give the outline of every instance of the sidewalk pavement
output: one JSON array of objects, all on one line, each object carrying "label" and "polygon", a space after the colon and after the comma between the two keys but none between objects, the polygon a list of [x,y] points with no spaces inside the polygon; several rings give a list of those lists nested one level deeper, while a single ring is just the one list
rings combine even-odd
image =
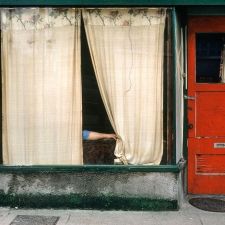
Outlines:
[{"label": "sidewalk pavement", "polygon": [[[41,225],[37,222],[37,218],[45,218],[41,224],[42,225],[225,225],[225,213],[219,213],[203,211],[196,208],[185,202],[182,207],[179,211],[170,211],[156,212],[146,211],[142,212],[138,211],[108,211],[86,210],[75,210],[67,209],[63,210],[47,209],[26,209],[4,208],[0,208],[0,225]],[[53,217],[54,220],[56,217],[58,222],[46,221],[46,217]],[[30,222],[24,221],[27,215],[32,221]],[[20,221],[16,220],[15,217],[20,218]],[[25,217],[22,216],[18,217],[20,215],[25,215]]]}]

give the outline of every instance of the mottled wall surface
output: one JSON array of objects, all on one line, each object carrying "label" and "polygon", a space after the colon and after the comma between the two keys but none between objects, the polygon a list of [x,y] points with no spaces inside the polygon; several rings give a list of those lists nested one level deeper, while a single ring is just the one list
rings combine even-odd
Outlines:
[{"label": "mottled wall surface", "polygon": [[178,179],[179,177],[177,173],[163,172],[124,172],[120,173],[116,172],[84,172],[31,172],[27,173],[20,172],[12,173],[8,172],[0,173],[0,206],[22,207],[39,208],[70,208],[101,209],[105,210],[109,209],[122,210],[178,210]]},{"label": "mottled wall surface", "polygon": [[40,173],[18,174],[0,174],[0,192],[4,192],[6,194],[49,194],[60,195],[77,194],[95,196],[100,196],[104,195],[108,196],[137,197],[167,199],[177,199],[177,194],[178,190],[177,185],[177,175],[170,173],[120,173],[101,173],[76,172],[72,173]]}]

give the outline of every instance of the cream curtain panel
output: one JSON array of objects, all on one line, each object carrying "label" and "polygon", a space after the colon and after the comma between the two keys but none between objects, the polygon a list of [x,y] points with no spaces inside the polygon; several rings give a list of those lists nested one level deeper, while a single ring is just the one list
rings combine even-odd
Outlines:
[{"label": "cream curtain panel", "polygon": [[225,45],[224,45],[222,50],[221,57],[220,74],[221,82],[221,83],[225,83]]},{"label": "cream curtain panel", "polygon": [[[183,128],[184,120],[184,97],[183,93],[184,83],[184,78],[183,74],[185,74],[186,69],[184,66],[184,49],[183,42],[184,38],[183,29],[182,30],[180,23],[176,24],[176,63],[176,75],[177,73],[175,85],[176,91],[176,142],[176,149],[183,149],[183,132],[184,126]],[[178,151],[177,150],[176,155],[177,163],[182,157],[183,159],[183,153],[182,151]]]},{"label": "cream curtain panel", "polygon": [[83,10],[84,23],[99,88],[110,120],[113,127],[119,138],[116,146],[115,153],[116,157],[124,163],[137,164],[159,164],[161,160],[163,151],[163,103],[162,99],[163,85],[163,50],[165,19],[166,10],[150,8],[151,9],[89,9]]},{"label": "cream curtain panel", "polygon": [[15,165],[56,164],[82,164],[82,142],[81,131],[82,127],[81,108],[81,86],[80,63],[80,12],[75,9],[57,9],[47,8],[23,9],[20,8],[16,9],[6,9],[1,11],[2,31],[2,63],[3,111],[3,154],[4,164]]}]

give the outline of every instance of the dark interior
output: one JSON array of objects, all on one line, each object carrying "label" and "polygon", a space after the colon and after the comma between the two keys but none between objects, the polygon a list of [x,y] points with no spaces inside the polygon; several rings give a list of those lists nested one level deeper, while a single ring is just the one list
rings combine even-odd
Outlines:
[{"label": "dark interior", "polygon": [[221,57],[225,42],[225,33],[197,33],[196,36],[196,82],[199,83],[220,83],[221,80],[220,75],[220,66],[222,62],[222,61]]},{"label": "dark interior", "polygon": [[93,131],[109,133],[113,132],[113,128],[112,128],[110,123],[103,103],[101,98],[96,79],[94,69],[92,63],[90,54],[83,24],[82,23],[81,34],[81,63],[82,85],[82,99],[83,121],[83,130],[89,130]]},{"label": "dark interior", "polygon": [[[87,130],[106,133],[114,133],[113,129],[108,118],[103,102],[101,98],[96,79],[94,69],[92,63],[84,28],[83,22],[82,21],[81,32],[81,63],[82,85],[82,100],[83,122],[83,130]],[[83,140],[83,156],[84,164],[114,164],[114,157],[115,141],[113,140],[108,140],[88,141]]]}]

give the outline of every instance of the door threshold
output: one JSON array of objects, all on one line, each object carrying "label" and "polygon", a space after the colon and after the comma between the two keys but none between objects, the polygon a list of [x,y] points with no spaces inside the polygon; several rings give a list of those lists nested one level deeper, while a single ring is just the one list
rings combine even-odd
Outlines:
[{"label": "door threshold", "polygon": [[215,198],[225,200],[225,194],[218,195],[218,194],[213,195],[211,194],[188,194],[187,197],[187,201],[188,201],[192,198]]}]

